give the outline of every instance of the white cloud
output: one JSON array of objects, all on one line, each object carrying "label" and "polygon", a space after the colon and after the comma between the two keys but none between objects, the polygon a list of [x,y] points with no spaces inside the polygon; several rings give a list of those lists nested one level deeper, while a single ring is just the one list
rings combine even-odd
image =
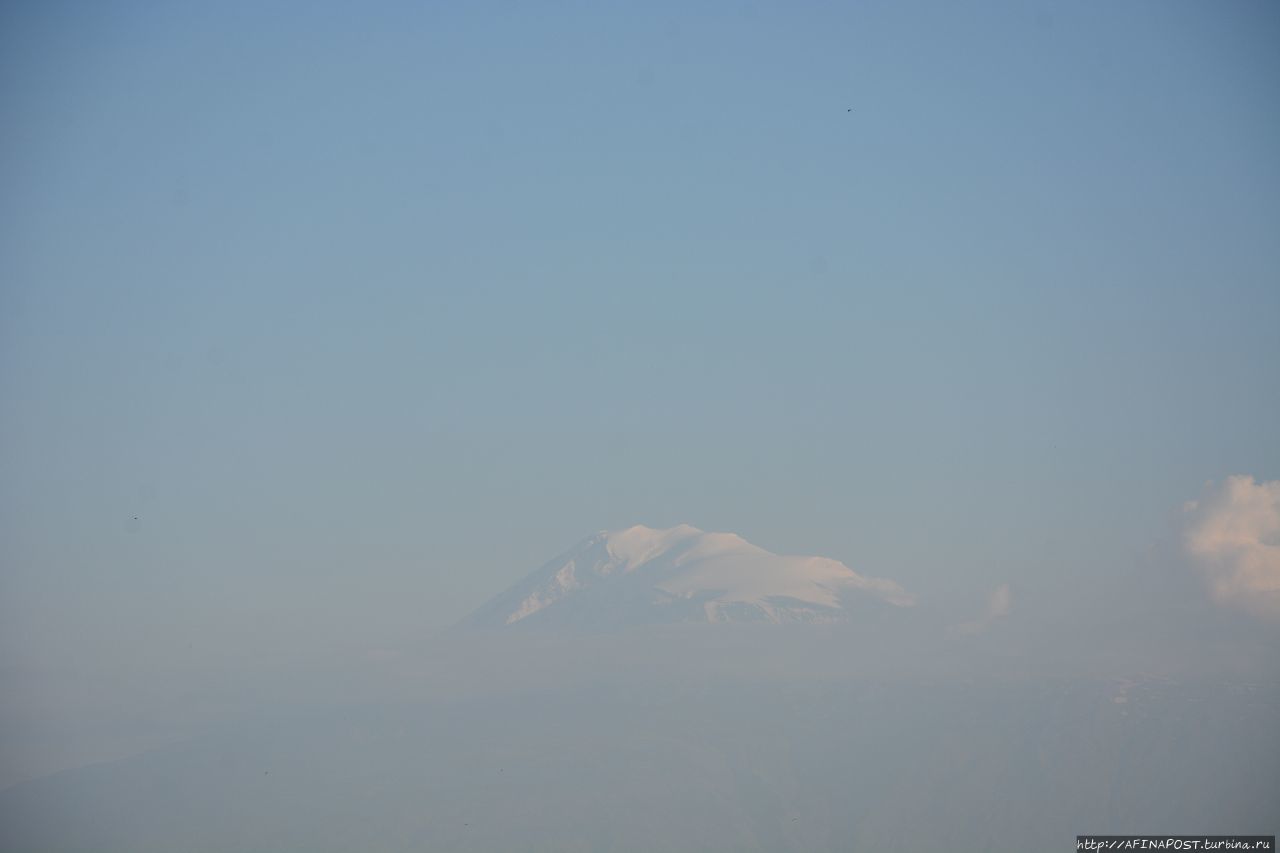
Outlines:
[{"label": "white cloud", "polygon": [[988,599],[986,610],[981,618],[958,625],[955,630],[963,634],[977,634],[985,632],[993,622],[1006,616],[1013,610],[1013,594],[1009,584],[1001,584],[994,589]]},{"label": "white cloud", "polygon": [[1242,608],[1263,616],[1280,619],[1280,480],[1258,483],[1250,475],[1229,476],[1220,488],[1208,483],[1201,499],[1185,504],[1184,548],[1204,577],[1214,600],[1224,605]]}]

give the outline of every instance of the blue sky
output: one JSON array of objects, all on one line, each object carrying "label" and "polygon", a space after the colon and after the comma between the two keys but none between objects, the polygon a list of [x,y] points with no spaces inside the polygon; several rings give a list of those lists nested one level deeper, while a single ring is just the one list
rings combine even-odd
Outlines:
[{"label": "blue sky", "polygon": [[326,638],[369,643],[444,626],[589,532],[639,523],[731,530],[775,552],[824,554],[938,599],[976,606],[1001,582],[1046,614],[1087,606],[1139,564],[1159,583],[1159,551],[1183,503],[1231,474],[1280,479],[1280,157],[1278,10],[1266,3],[722,4],[278,4],[8,4],[0,30],[0,103],[7,132],[0,158],[0,642],[5,664],[60,665],[84,655],[133,655],[163,637],[196,637],[237,653]]}]

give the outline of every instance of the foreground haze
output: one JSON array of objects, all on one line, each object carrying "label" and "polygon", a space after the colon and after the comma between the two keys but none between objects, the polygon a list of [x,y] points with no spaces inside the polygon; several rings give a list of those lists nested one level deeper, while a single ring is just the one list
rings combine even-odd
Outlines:
[{"label": "foreground haze", "polygon": [[443,652],[448,659],[339,677],[305,705],[282,704],[143,754],[18,785],[0,795],[6,850],[113,851],[235,850],[794,851],[1068,850],[1076,833],[1203,832],[1206,827],[1258,833],[1274,831],[1280,696],[1273,683],[1136,674],[1131,677],[1030,672],[981,651],[959,656],[926,641],[904,654],[875,649],[875,636],[783,628],[773,637],[735,626],[704,626],[674,635],[612,637],[605,651],[581,652],[592,637],[528,640]]}]

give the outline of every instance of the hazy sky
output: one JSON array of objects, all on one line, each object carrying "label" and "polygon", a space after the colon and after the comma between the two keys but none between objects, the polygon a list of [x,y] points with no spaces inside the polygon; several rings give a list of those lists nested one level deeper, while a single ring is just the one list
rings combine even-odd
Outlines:
[{"label": "hazy sky", "polygon": [[1002,584],[1016,607],[1059,616],[1129,591],[1187,584],[1174,552],[1183,504],[1234,474],[1280,480],[1280,10],[1272,3],[742,4],[332,4],[6,3],[0,28],[0,663],[39,667],[150,653],[187,642],[236,654],[310,643],[376,643],[445,626],[591,531],[640,523],[733,531],[774,552],[820,554],[980,615]]}]

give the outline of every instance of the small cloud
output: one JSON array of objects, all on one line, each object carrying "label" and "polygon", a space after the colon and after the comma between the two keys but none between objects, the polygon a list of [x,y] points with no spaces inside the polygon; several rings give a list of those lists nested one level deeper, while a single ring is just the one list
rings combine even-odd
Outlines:
[{"label": "small cloud", "polygon": [[1220,488],[1208,483],[1200,499],[1184,505],[1184,548],[1207,582],[1212,599],[1223,605],[1240,608],[1265,617],[1280,618],[1280,480],[1258,483],[1249,475],[1236,475],[1227,478]]},{"label": "small cloud", "polygon": [[1002,584],[995,589],[989,598],[987,615],[989,620],[1000,618],[1006,616],[1012,611],[1013,599],[1011,588],[1008,584]]},{"label": "small cloud", "polygon": [[1013,608],[1013,595],[1010,585],[1006,583],[998,586],[993,590],[988,599],[986,610],[981,618],[958,625],[955,630],[961,634],[974,635],[982,633],[989,629],[994,622],[1009,615]]}]

